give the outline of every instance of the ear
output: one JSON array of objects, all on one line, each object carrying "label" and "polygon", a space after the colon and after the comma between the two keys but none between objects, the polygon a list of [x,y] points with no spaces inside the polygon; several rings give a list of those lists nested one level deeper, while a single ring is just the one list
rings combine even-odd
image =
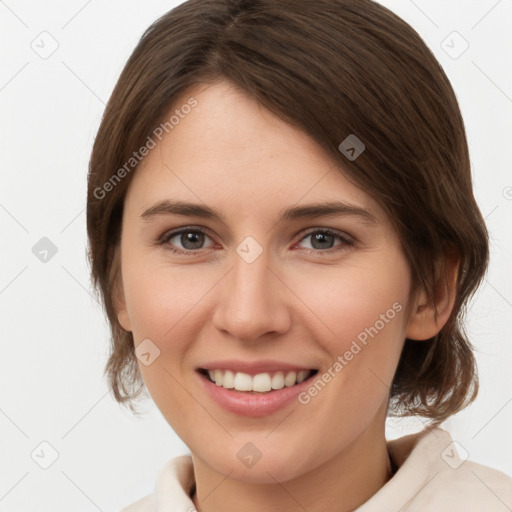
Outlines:
[{"label": "ear", "polygon": [[117,265],[112,290],[112,299],[115,312],[119,323],[123,329],[130,332],[132,329],[130,320],[127,311],[125,298],[124,294],[123,283],[118,253],[115,255],[113,265]]},{"label": "ear", "polygon": [[124,298],[124,293],[121,296],[114,299],[115,308],[117,315],[118,321],[122,328],[127,331],[131,331],[132,329],[130,320],[127,311]]},{"label": "ear", "polygon": [[413,340],[427,340],[438,334],[449,318],[452,311],[456,296],[456,290],[458,271],[460,261],[458,257],[451,255],[445,258],[443,275],[439,276],[434,293],[434,304],[430,304],[427,295],[426,291],[422,288],[415,299],[408,322],[406,333],[406,337]]}]

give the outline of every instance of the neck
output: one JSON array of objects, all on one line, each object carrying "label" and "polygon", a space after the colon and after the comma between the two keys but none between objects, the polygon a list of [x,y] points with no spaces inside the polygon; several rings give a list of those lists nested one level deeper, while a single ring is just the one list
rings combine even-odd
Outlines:
[{"label": "neck", "polygon": [[391,467],[383,427],[378,429],[370,428],[365,431],[349,446],[321,465],[304,474],[283,482],[264,484],[233,480],[217,472],[192,453],[196,485],[196,492],[193,497],[194,505],[199,512],[239,512],[242,503],[245,512],[267,511],[292,512],[304,510],[311,512],[322,512],[329,510],[340,512],[347,512],[355,510],[377,492],[391,477]]}]

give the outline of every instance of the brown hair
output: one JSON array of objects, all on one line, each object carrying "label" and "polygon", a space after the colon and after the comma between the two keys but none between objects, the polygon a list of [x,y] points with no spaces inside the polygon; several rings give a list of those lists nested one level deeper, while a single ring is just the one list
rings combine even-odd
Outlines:
[{"label": "brown hair", "polygon": [[[295,2],[276,0],[188,0],[162,16],[146,30],[123,70],[107,106],[92,151],[88,179],[87,224],[91,270],[94,287],[99,288],[112,332],[111,353],[105,369],[116,400],[133,408],[132,400],[144,389],[135,354],[132,334],[119,326],[114,305],[114,289],[119,283],[119,247],[124,198],[136,168],[113,181],[116,173],[147,140],[181,94],[194,85],[228,79],[285,121],[301,128],[344,168],[346,176],[377,200],[387,211],[398,233],[412,273],[414,291],[423,284],[432,302],[449,252],[460,258],[454,308],[448,321],[434,338],[426,341],[406,340],[390,393],[390,412],[399,415],[418,414],[439,422],[467,405],[476,397],[478,385],[474,355],[462,325],[466,304],[484,276],[488,259],[488,233],[472,192],[469,155],[463,120],[451,84],[436,59],[413,28],[390,11],[372,0],[302,0]],[[337,147],[351,133],[365,143],[365,152],[350,162]]]}]

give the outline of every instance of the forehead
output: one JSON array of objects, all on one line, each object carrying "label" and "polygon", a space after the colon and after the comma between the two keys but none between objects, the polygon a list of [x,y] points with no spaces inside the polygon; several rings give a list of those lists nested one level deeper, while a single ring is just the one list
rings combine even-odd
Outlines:
[{"label": "forehead", "polygon": [[[126,202],[135,203],[139,213],[150,204],[170,196],[176,199],[192,201],[225,207],[229,203],[238,214],[249,213],[274,205],[281,210],[284,201],[289,204],[328,201],[343,201],[383,214],[378,205],[370,196],[347,179],[339,163],[334,161],[317,142],[301,130],[285,122],[261,105],[254,99],[228,82],[221,82],[213,85],[202,84],[190,89],[177,98],[165,119],[169,119],[173,113],[180,114],[178,123],[157,144],[141,162],[131,183]],[[198,103],[192,109],[182,108],[192,98]]]}]

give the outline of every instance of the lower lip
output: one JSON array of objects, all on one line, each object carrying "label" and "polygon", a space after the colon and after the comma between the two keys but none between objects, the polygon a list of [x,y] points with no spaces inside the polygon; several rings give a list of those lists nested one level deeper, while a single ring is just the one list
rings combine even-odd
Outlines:
[{"label": "lower lip", "polygon": [[268,392],[262,393],[255,393],[239,392],[219,386],[212,382],[204,375],[199,372],[197,372],[206,390],[214,401],[228,411],[242,416],[257,417],[266,416],[274,413],[288,405],[303,391],[311,385],[311,380],[316,374],[310,377],[301,383],[290,387],[286,387]]}]

